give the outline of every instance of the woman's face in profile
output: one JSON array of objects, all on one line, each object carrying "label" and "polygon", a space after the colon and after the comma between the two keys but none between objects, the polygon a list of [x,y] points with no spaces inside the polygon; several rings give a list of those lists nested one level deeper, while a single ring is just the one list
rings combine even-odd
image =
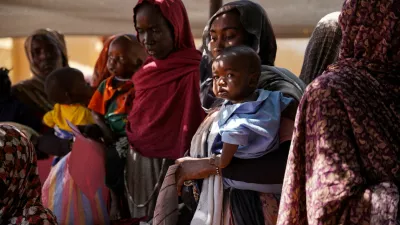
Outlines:
[{"label": "woman's face in profile", "polygon": [[62,67],[62,56],[60,51],[49,39],[44,36],[35,36],[32,41],[31,46],[32,61],[33,65],[38,71],[40,76],[45,77],[53,71],[57,69]]},{"label": "woman's face in profile", "polygon": [[216,58],[221,52],[226,47],[242,45],[246,43],[246,34],[247,34],[240,21],[240,17],[239,12],[235,11],[229,11],[218,16],[214,19],[210,27],[209,33],[210,39],[209,48],[212,54],[213,58]]}]

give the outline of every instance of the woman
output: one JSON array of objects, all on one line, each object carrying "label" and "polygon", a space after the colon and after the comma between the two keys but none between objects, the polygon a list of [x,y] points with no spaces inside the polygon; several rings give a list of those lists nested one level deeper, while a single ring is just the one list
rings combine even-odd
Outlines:
[{"label": "woman", "polygon": [[400,104],[399,100],[400,88],[399,70],[400,66],[400,19],[399,2],[394,0],[366,1],[346,0],[339,19],[343,35],[339,60],[332,65],[318,78],[310,84],[300,104],[295,127],[293,146],[289,155],[279,214],[278,224],[308,224],[312,225],[331,224],[394,224],[398,222],[400,166],[399,156],[400,148]]},{"label": "woman", "polygon": [[[56,69],[68,66],[67,51],[63,35],[56,31],[48,29],[41,29],[36,31],[30,36],[27,39],[25,43],[25,50],[30,66],[33,77],[23,81],[17,84],[12,87],[12,95],[14,96],[25,105],[31,108],[36,118],[41,121],[45,113],[49,111],[53,108],[53,103],[49,101],[44,90],[44,83],[47,76]],[[52,160],[51,158],[44,160],[39,160],[38,162],[39,174],[42,182],[44,182],[49,172]],[[33,128],[42,134],[46,132],[50,132],[44,126]],[[38,151],[38,158],[43,159],[48,158],[48,156]]]},{"label": "woman", "polygon": [[[229,221],[236,224],[264,223],[275,224],[278,207],[280,188],[282,183],[291,135],[296,104],[294,106],[285,113],[286,121],[282,121],[280,138],[281,144],[279,150],[257,159],[242,160],[234,158],[228,167],[222,170],[224,177],[238,181],[256,184],[271,184],[271,192],[262,194],[255,192],[234,190],[230,192],[222,193],[221,178],[217,174],[219,170],[210,163],[211,158],[210,149],[218,132],[213,127],[214,120],[219,109],[214,109],[204,121],[193,138],[190,151],[190,157],[178,159],[177,163],[180,167],[176,174],[178,190],[184,185],[183,197],[188,194],[187,189],[202,187],[199,202],[192,224],[222,224]],[[275,38],[267,16],[262,7],[250,1],[236,1],[224,5],[210,20],[204,32],[204,46],[209,58],[217,57],[222,48],[244,44],[252,47],[259,55],[263,64],[259,87],[271,90],[279,90],[299,101],[304,85],[299,79],[294,78],[292,74],[288,75],[288,71],[272,66],[275,60],[276,49]],[[226,211],[231,211],[235,218],[233,222],[228,218],[222,218],[222,215],[232,215]],[[255,171],[275,171],[267,176]],[[192,179],[204,179],[203,184],[197,184]],[[167,214],[173,212],[174,208],[170,208],[172,211],[164,210]],[[222,206],[221,202],[222,196],[226,200]],[[189,206],[194,212],[196,205]],[[169,173],[168,179],[175,173]],[[228,197],[235,195],[230,201]],[[161,201],[158,206],[163,207]],[[215,101],[209,105],[215,105]]]},{"label": "woman", "polygon": [[199,74],[198,70],[201,54],[196,50],[187,14],[183,3],[179,0],[140,0],[134,9],[134,22],[138,39],[146,49],[149,55],[143,66],[132,78],[135,85],[135,98],[133,102],[133,107],[128,117],[127,132],[129,143],[132,147],[127,156],[126,179],[126,186],[131,217],[148,219],[152,218],[156,198],[167,168],[189,148],[191,138],[204,117],[204,112],[199,101]]},{"label": "woman", "polygon": [[48,209],[44,208],[40,201],[41,187],[39,176],[37,172],[36,155],[33,146],[24,134],[16,128],[10,125],[0,124],[0,131],[0,193],[1,197],[0,210],[0,224],[26,224],[39,225],[50,224],[55,225],[57,224],[55,216]]},{"label": "woman", "polygon": [[300,77],[307,85],[309,84],[316,78],[323,73],[323,72],[328,66],[336,61],[339,54],[341,40],[342,36],[341,29],[339,24],[338,19],[340,12],[334,12],[327,15],[320,20],[317,25],[312,34],[305,53],[304,60],[301,72]]},{"label": "woman", "polygon": [[13,94],[23,103],[31,107],[35,111],[35,115],[41,119],[45,113],[52,109],[53,105],[47,98],[44,88],[44,82],[48,74],[57,69],[68,66],[68,61],[66,47],[63,35],[55,31],[48,29],[41,29],[36,31],[30,36],[27,39],[25,43],[25,51],[30,64],[30,66],[33,77],[23,81],[13,86]]}]

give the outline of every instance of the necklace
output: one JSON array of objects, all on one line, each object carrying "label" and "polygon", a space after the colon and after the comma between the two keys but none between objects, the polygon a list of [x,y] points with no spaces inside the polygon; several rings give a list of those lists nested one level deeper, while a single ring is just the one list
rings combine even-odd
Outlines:
[{"label": "necklace", "polygon": [[132,79],[128,79],[116,77],[114,78],[118,81],[127,82],[125,81],[129,81]]}]

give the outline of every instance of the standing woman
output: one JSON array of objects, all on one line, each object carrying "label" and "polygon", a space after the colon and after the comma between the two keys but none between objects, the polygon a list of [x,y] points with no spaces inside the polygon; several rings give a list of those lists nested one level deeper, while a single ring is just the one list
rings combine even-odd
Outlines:
[{"label": "standing woman", "polygon": [[41,120],[44,114],[53,108],[53,104],[48,99],[44,90],[44,82],[48,74],[57,69],[68,66],[67,51],[63,35],[56,31],[48,29],[41,29],[36,31],[30,36],[27,39],[25,43],[25,50],[33,77],[23,81],[13,86],[12,89],[13,95],[26,105],[31,107],[34,111],[36,116]]},{"label": "standing woman", "polygon": [[[29,107],[34,113],[33,117],[41,122],[45,113],[49,111],[53,108],[53,103],[50,102],[44,90],[44,83],[47,76],[53,71],[60,68],[68,66],[67,52],[64,37],[62,34],[56,31],[48,29],[39,29],[29,36],[25,42],[25,50],[33,77],[20,82],[12,87],[12,95],[25,105]],[[50,159],[38,161],[39,174],[42,182],[44,182],[49,173],[52,160]],[[31,127],[42,134],[47,131],[44,125],[40,127]],[[48,158],[46,154],[41,154],[38,151],[38,159]]]},{"label": "standing woman", "polygon": [[343,35],[339,59],[336,64],[332,65],[319,77],[310,84],[300,104],[296,120],[293,142],[288,161],[279,213],[278,224],[283,225],[317,225],[344,224],[348,225],[369,224],[398,224],[400,169],[400,46],[400,2],[396,0],[381,0],[375,1],[345,0],[339,20]]},{"label": "standing woman", "polygon": [[323,17],[318,23],[312,34],[305,52],[304,60],[300,76],[299,77],[308,85],[315,79],[325,71],[329,65],[335,63],[339,55],[340,47],[342,36],[340,25],[338,20],[340,12],[333,12]]},{"label": "standing woman", "polygon": [[134,9],[134,22],[138,39],[145,47],[149,55],[142,68],[134,74],[133,81],[135,88],[135,98],[133,102],[133,107],[128,117],[127,134],[131,149],[127,156],[126,179],[126,185],[130,210],[132,218],[152,217],[158,192],[168,167],[178,158],[182,157],[185,151],[189,149],[191,139],[205,115],[199,99],[199,75],[200,53],[196,50],[186,10],[181,0],[140,0]]}]

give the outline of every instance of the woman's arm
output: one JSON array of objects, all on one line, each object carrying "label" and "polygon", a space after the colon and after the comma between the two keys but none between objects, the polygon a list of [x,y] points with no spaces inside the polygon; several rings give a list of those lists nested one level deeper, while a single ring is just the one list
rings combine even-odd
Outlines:
[{"label": "woman's arm", "polygon": [[186,180],[191,180],[202,179],[206,178],[210,176],[219,174],[219,169],[213,164],[213,160],[210,158],[198,158],[184,157],[176,160],[176,164],[179,164],[179,168],[177,170],[175,174],[177,185],[178,194],[180,195],[182,186]]}]

